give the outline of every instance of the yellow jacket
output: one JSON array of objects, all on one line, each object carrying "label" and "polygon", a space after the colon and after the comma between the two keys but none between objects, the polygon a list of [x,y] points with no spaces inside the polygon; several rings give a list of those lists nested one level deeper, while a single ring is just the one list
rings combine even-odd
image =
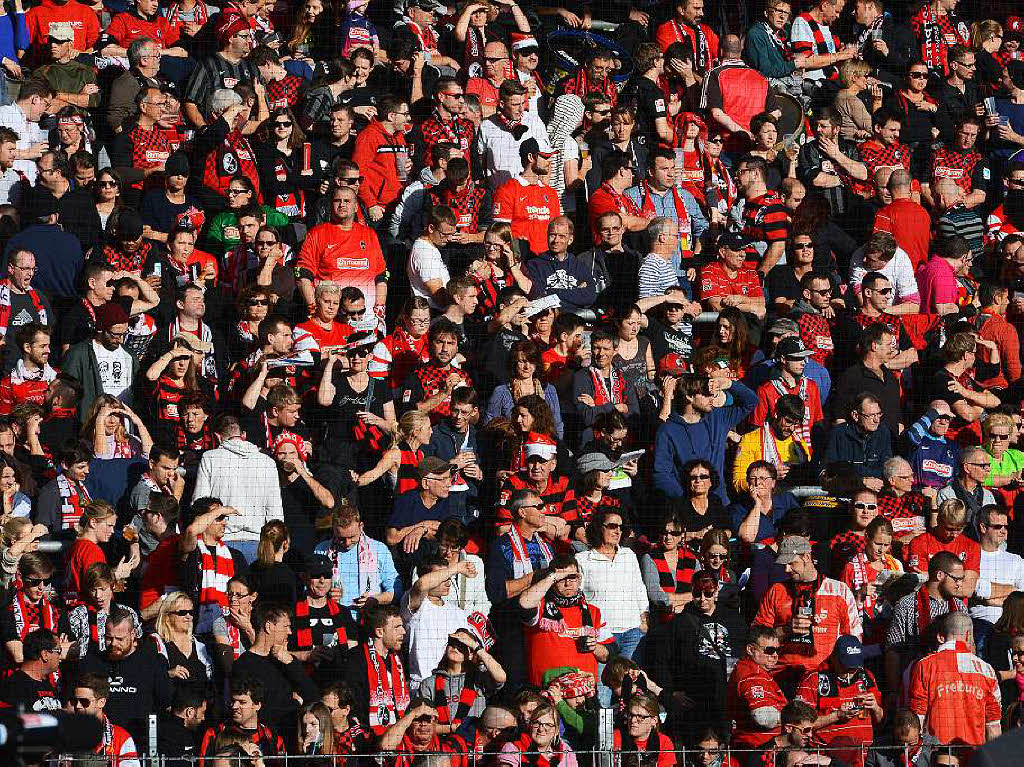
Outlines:
[{"label": "yellow jacket", "polygon": [[[763,428],[757,428],[741,437],[732,470],[732,482],[734,489],[738,492],[744,492],[748,490],[746,472],[749,465],[763,459],[762,438]],[[808,458],[807,448],[796,441],[794,437],[783,440],[779,440],[772,434],[778,454],[786,464],[792,465],[806,462]]]}]

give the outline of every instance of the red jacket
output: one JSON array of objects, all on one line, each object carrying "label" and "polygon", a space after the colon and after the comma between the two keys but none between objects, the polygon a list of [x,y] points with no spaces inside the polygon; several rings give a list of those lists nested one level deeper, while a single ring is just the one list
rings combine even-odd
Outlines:
[{"label": "red jacket", "polygon": [[31,43],[35,48],[44,48],[48,46],[47,39],[51,24],[63,22],[70,23],[74,31],[74,48],[79,51],[90,49],[94,46],[100,35],[100,25],[96,13],[90,8],[74,0],[60,5],[50,0],[43,0],[42,4],[27,10],[26,22]]},{"label": "red jacket", "polygon": [[986,740],[986,724],[1001,722],[1001,697],[998,677],[990,665],[970,652],[962,642],[947,642],[939,647],[938,651],[921,659],[911,670],[909,699],[911,711],[926,718],[927,732],[935,736],[940,743],[960,742],[970,745],[982,745]]},{"label": "red jacket", "polygon": [[874,225],[875,231],[892,233],[899,246],[906,251],[915,269],[920,265],[928,261],[931,238],[931,220],[926,210],[919,204],[910,199],[905,198],[896,200],[884,206],[877,212]]},{"label": "red jacket", "polygon": [[397,163],[408,157],[408,150],[404,134],[392,135],[384,127],[380,121],[374,120],[357,135],[352,158],[364,175],[364,182],[360,185],[359,197],[368,208],[378,205],[386,207],[396,199],[406,183],[401,176],[405,176],[403,164],[403,173],[399,176]]}]

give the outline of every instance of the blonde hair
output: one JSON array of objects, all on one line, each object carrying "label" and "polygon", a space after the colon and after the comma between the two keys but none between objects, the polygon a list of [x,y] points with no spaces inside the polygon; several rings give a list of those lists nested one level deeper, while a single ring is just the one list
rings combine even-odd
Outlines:
[{"label": "blonde hair", "polygon": [[486,233],[500,237],[509,248],[517,261],[521,260],[521,256],[517,240],[513,235],[511,225],[507,222],[496,222],[489,226]]},{"label": "blonde hair", "polygon": [[839,80],[841,88],[847,88],[852,86],[854,78],[867,74],[871,71],[871,67],[866,62],[859,60],[848,60],[842,64],[839,70]]},{"label": "blonde hair", "polygon": [[428,414],[415,410],[411,410],[402,416],[397,423],[392,429],[392,434],[396,443],[403,440],[407,441],[426,423],[430,421]]},{"label": "blonde hair", "polygon": [[271,520],[262,527],[258,546],[257,557],[258,561],[266,566],[274,563],[276,555],[290,538],[290,532],[282,520]]},{"label": "blonde hair", "polygon": [[967,519],[967,510],[965,504],[959,499],[954,498],[945,500],[939,507],[937,513],[937,522],[941,525],[948,527],[958,527],[964,525]]},{"label": "blonde hair", "polygon": [[997,21],[991,20],[975,21],[971,26],[970,43],[972,48],[976,50],[980,50],[983,44],[988,40],[994,37],[1003,37],[1003,28]]},{"label": "blonde hair", "polygon": [[102,500],[93,500],[84,508],[78,523],[79,530],[84,532],[94,523],[116,516],[116,512],[113,506],[109,502]]},{"label": "blonde hair", "polygon": [[31,527],[32,523],[29,519],[21,517],[11,517],[5,521],[0,529],[0,544],[7,548],[11,547],[16,540],[20,539],[26,527]]},{"label": "blonde hair", "polygon": [[982,423],[983,438],[985,442],[989,442],[991,429],[996,426],[1005,426],[1009,428],[1011,441],[1016,433],[1016,425],[1014,419],[1010,416],[1004,413],[993,413]]},{"label": "blonde hair", "polygon": [[308,713],[318,720],[322,741],[319,753],[330,755],[334,753],[334,729],[330,711],[324,703],[317,701],[301,709],[298,721],[298,735],[300,748],[305,738],[306,734],[304,719]]},{"label": "blonde hair", "polygon": [[191,597],[187,594],[181,591],[173,591],[164,596],[161,600],[158,613],[155,624],[155,633],[159,636],[166,642],[172,641],[172,636],[169,625],[170,616],[169,613],[173,610],[181,609],[178,606],[184,601],[192,602],[194,608],[194,603]]}]

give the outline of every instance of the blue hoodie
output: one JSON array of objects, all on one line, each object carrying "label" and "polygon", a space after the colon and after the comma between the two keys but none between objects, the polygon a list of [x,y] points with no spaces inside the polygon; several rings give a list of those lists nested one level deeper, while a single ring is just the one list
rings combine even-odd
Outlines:
[{"label": "blue hoodie", "polygon": [[938,414],[934,409],[930,409],[907,430],[907,437],[913,449],[908,458],[913,470],[916,483],[922,486],[940,488],[950,483],[956,471],[959,451],[958,445],[944,436],[940,437],[930,433],[930,427]]},{"label": "blue hoodie", "polygon": [[673,413],[656,433],[653,478],[656,487],[668,496],[674,498],[683,497],[685,493],[682,475],[683,466],[689,461],[697,458],[708,460],[718,473],[719,481],[717,492],[724,504],[728,505],[724,468],[728,433],[752,412],[757,401],[756,394],[741,382],[734,382],[728,391],[732,396],[732,403],[713,410],[694,424],[686,423],[679,414]]}]

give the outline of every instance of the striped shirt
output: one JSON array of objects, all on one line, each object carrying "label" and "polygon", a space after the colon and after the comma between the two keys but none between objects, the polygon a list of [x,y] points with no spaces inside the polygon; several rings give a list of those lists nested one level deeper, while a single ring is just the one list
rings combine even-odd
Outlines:
[{"label": "striped shirt", "polygon": [[957,204],[945,212],[937,221],[935,229],[937,235],[941,237],[962,236],[970,246],[975,258],[980,258],[984,250],[984,242],[986,231],[985,223],[978,213],[961,204]]},{"label": "striped shirt", "polygon": [[639,298],[664,295],[668,289],[679,285],[679,278],[673,265],[660,256],[652,253],[647,255],[641,265],[639,272]]}]

